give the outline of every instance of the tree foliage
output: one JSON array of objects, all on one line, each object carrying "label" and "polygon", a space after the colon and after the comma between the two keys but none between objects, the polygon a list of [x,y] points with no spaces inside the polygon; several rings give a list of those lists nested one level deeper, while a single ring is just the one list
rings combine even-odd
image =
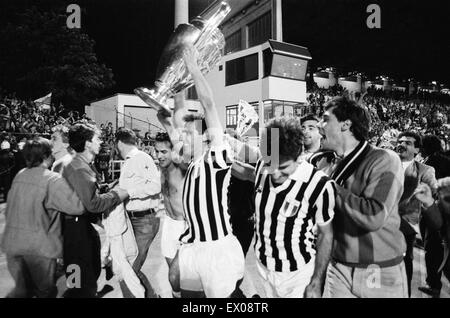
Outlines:
[{"label": "tree foliage", "polygon": [[52,102],[57,104],[62,103],[68,108],[82,110],[93,99],[99,97],[102,92],[113,87],[114,83],[112,70],[99,62],[94,51],[95,42],[79,29],[67,29],[65,10],[41,12],[35,7],[31,7],[20,13],[17,18],[11,21],[1,28],[0,35],[0,86],[11,92],[16,92],[19,97],[35,99],[51,92],[53,93]]}]

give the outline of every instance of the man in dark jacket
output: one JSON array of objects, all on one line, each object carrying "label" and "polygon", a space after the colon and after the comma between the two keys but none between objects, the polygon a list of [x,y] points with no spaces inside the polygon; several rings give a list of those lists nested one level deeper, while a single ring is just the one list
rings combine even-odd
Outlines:
[{"label": "man in dark jacket", "polygon": [[100,253],[100,240],[97,232],[91,224],[94,214],[102,213],[116,207],[120,203],[128,197],[128,193],[123,189],[117,188],[103,194],[99,194],[95,173],[91,165],[100,148],[100,132],[95,126],[88,124],[76,124],[69,130],[69,146],[76,151],[76,155],[63,171],[63,176],[75,191],[84,205],[86,213],[78,217],[66,217],[64,224],[64,263],[68,277],[73,273],[66,268],[73,269],[73,265],[77,265],[81,274],[81,286],[73,286],[68,284],[69,289],[64,295],[69,298],[78,297],[95,297],[97,289],[97,280],[101,272]]},{"label": "man in dark jacket", "polygon": [[[423,216],[426,220],[429,228],[441,234],[441,237],[443,241],[444,251],[442,260],[438,267],[437,272],[441,275],[442,271],[449,281],[450,279],[450,251],[449,247],[450,239],[450,177],[449,177],[438,180],[438,195],[436,201],[433,196],[431,190],[426,184],[421,184],[416,191],[416,198],[422,202],[424,207]],[[439,294],[435,294],[434,297],[439,297]]]},{"label": "man in dark jacket", "polygon": [[[443,252],[442,239],[440,233],[429,226],[425,218],[421,218],[420,223],[420,229],[424,244],[425,254],[425,259],[427,271],[427,276],[426,280],[427,286],[423,286],[419,287],[419,290],[436,298],[440,293],[442,285],[441,280],[441,274],[438,270],[443,258]],[[425,159],[424,163],[434,168],[436,177],[438,179],[450,176],[450,159],[443,155],[441,140],[436,135],[426,135],[423,139],[423,143],[422,154]]]}]

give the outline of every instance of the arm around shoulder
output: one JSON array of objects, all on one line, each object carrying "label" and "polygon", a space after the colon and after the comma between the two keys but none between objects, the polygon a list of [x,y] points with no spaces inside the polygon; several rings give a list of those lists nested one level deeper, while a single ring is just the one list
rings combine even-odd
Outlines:
[{"label": "arm around shoulder", "polygon": [[46,207],[51,208],[64,213],[71,215],[80,215],[84,213],[84,207],[80,199],[75,191],[73,190],[62,176],[58,175],[53,177],[49,180]]}]

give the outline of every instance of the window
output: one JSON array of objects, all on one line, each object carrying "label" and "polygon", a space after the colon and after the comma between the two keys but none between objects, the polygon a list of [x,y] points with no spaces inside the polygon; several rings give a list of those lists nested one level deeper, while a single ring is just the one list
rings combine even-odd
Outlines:
[{"label": "window", "polygon": [[238,30],[238,31],[232,34],[225,39],[226,40],[225,49],[225,55],[229,53],[238,51],[242,49],[241,44],[242,37],[241,36],[241,30]]},{"label": "window", "polygon": [[302,116],[305,112],[305,106],[299,103],[285,101],[275,100],[268,100],[264,102],[264,121],[266,122],[274,118],[283,116],[292,117],[297,117]]},{"label": "window", "polygon": [[307,61],[302,59],[284,55],[278,54],[273,54],[268,48],[263,52],[264,64],[264,76],[274,76],[292,79],[299,80],[305,80],[306,73],[307,67]]},{"label": "window", "polygon": [[267,41],[272,37],[271,22],[271,12],[269,11],[248,25],[248,46],[250,47],[258,45]]},{"label": "window", "polygon": [[249,55],[226,62],[226,86],[228,86],[240,83],[254,80],[258,79],[258,53]]},{"label": "window", "polygon": [[227,106],[226,109],[226,128],[236,128],[237,122],[237,116],[238,108],[235,104],[234,106]]}]

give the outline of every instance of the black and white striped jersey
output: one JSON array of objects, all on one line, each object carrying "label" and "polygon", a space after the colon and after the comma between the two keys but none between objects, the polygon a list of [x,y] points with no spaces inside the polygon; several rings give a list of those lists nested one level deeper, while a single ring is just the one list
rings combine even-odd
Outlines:
[{"label": "black and white striped jersey", "polygon": [[256,179],[255,183],[256,233],[255,251],[258,258],[264,266],[273,271],[282,272],[296,271],[313,259],[316,253],[315,248],[317,225],[323,225],[331,221],[334,215],[335,195],[334,182],[322,172],[316,169],[304,160],[299,164],[296,170],[283,184],[276,186],[272,184],[271,177],[266,168],[263,161],[259,161],[256,167]]},{"label": "black and white striped jersey", "polygon": [[225,148],[225,146],[211,148],[201,157],[195,161],[191,162],[186,173],[183,190],[183,207],[188,225],[187,230],[181,235],[180,240],[185,243],[213,241],[217,240],[226,236],[232,232],[228,210],[228,188],[230,181],[230,170],[232,162],[228,155],[230,151]]}]

